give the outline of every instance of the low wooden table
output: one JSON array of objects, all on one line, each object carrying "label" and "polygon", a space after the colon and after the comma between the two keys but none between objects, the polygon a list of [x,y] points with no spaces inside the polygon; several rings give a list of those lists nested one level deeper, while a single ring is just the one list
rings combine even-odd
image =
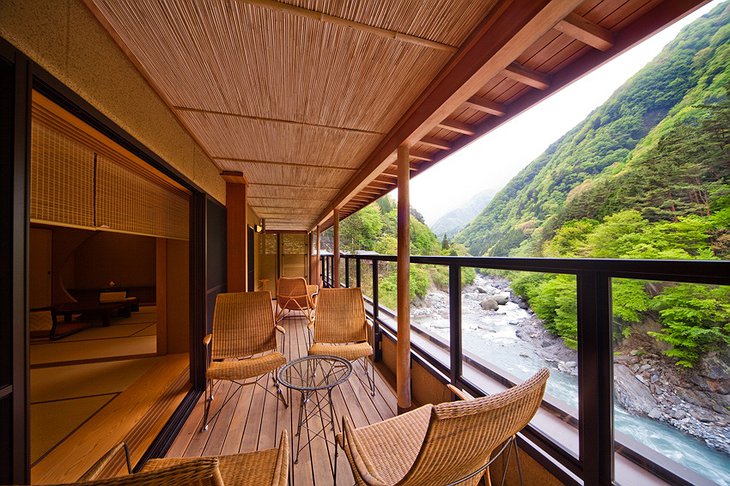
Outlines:
[{"label": "low wooden table", "polygon": [[107,327],[110,325],[110,320],[113,314],[116,313],[125,317],[129,317],[132,311],[138,309],[138,300],[136,299],[128,299],[124,301],[107,303],[79,302],[72,302],[56,305],[52,307],[52,316],[53,322],[50,336],[52,340],[56,340],[84,329],[87,326],[77,326],[65,332],[57,332],[58,317],[63,316],[64,323],[71,323],[74,314],[89,314],[101,316],[102,326]]},{"label": "low wooden table", "polygon": [[58,315],[64,316],[64,322],[71,322],[73,314],[97,314],[101,316],[103,326],[106,327],[110,325],[110,318],[113,312],[123,310],[126,306],[124,302],[114,303],[106,303],[102,304],[98,303],[75,303],[65,303],[53,307],[54,321],[56,321]]}]

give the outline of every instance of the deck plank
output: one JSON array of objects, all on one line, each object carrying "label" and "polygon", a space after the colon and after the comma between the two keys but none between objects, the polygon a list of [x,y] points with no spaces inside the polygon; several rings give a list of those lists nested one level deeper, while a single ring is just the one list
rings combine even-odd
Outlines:
[{"label": "deck plank", "polygon": [[[283,388],[290,402],[288,407],[284,407],[282,402],[258,386],[245,386],[238,392],[228,383],[222,382],[215,385],[215,398],[210,412],[216,412],[229,392],[236,394],[205,432],[199,432],[203,414],[203,397],[198,403],[168,452],[168,457],[228,454],[276,447],[282,430],[287,429],[296,446],[296,428],[300,395],[296,390],[290,394]],[[343,414],[348,415],[356,426],[368,425],[395,416],[395,394],[376,370],[376,396],[372,398],[355,374],[365,379],[364,371],[360,363],[354,363],[353,374],[347,382],[334,389],[332,395],[337,421],[335,430],[340,431]],[[331,468],[334,460],[334,449],[332,444],[326,444],[322,438],[315,438],[311,444],[301,451],[298,464],[293,464],[294,448],[292,448],[292,484],[296,486],[333,484]],[[281,324],[286,330],[286,341],[283,353],[291,360],[307,355],[307,337],[306,318],[290,317],[283,320]],[[338,484],[353,484],[353,477],[344,454],[340,451],[338,462]],[[268,376],[261,381],[272,391],[276,391]]]}]

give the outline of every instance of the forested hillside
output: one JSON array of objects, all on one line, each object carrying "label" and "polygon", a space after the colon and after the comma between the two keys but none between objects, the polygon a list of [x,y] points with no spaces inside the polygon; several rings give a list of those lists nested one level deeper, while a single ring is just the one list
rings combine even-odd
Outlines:
[{"label": "forested hillside", "polygon": [[600,218],[622,209],[635,209],[650,221],[671,220],[689,214],[706,214],[710,204],[720,204],[727,170],[727,120],[728,18],[730,14],[727,5],[721,5],[711,13],[690,25],[654,60],[633,77],[606,102],[523,170],[500,192],[474,221],[456,236],[456,241],[465,244],[473,255],[541,254],[543,245],[565,221],[586,217]]},{"label": "forested hillside", "polygon": [[[342,221],[340,225],[341,252],[354,254],[359,251],[372,251],[387,255],[395,255],[397,251],[397,206],[395,201],[386,195]],[[466,248],[462,245],[451,245],[446,240],[440,241],[424,222],[423,218],[416,209],[411,208],[410,225],[410,254],[415,255],[467,255]],[[410,265],[410,291],[412,299],[422,299],[431,288],[448,289],[448,267],[439,267],[428,265]],[[388,262],[382,262],[380,270],[380,303],[392,309],[396,307],[397,287],[396,265]],[[362,287],[366,295],[372,295],[372,283],[369,265],[363,265]],[[322,246],[327,250],[332,251],[333,230],[330,229],[323,233]],[[463,274],[464,282],[471,283],[477,275],[473,269],[464,269]]]},{"label": "forested hillside", "polygon": [[[725,3],[684,29],[668,47],[583,122],[559,140],[508,184],[473,222],[455,238],[466,244],[472,254],[594,258],[727,259],[730,255],[730,41],[730,6]],[[709,351],[725,348],[730,342],[730,288],[686,284],[654,284],[632,280],[613,281],[614,326],[626,337],[631,335],[632,325],[653,314],[662,326],[649,334],[669,347],[666,352],[677,364],[692,368]],[[511,274],[514,289],[524,297],[546,326],[573,348],[577,343],[575,281],[571,276]]]}]

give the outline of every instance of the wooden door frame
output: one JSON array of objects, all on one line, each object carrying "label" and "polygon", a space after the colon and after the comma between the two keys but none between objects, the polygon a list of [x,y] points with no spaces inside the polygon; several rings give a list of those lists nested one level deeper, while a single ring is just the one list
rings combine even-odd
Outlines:
[{"label": "wooden door frame", "polygon": [[13,109],[9,122],[11,135],[2,143],[11,146],[11,163],[0,166],[1,193],[8,195],[0,204],[0,214],[3,237],[8,234],[8,244],[0,248],[0,264],[9,277],[0,283],[0,319],[11,324],[10,329],[3,329],[0,334],[3,339],[1,353],[10,352],[12,368],[11,382],[7,387],[0,383],[0,400],[4,397],[12,402],[8,410],[3,406],[0,412],[3,421],[0,433],[0,442],[4,447],[0,454],[0,484],[28,484],[30,480],[29,374],[28,281],[29,189],[30,141],[32,94],[34,89],[181,185],[191,192],[190,205],[190,376],[192,388],[139,463],[165,453],[191,412],[203,390],[205,369],[205,353],[201,343],[205,330],[205,286],[206,260],[205,253],[206,193],[201,187],[174,168],[44,69],[35,63],[5,39],[0,38],[0,57],[14,66]]},{"label": "wooden door frame", "polygon": [[4,239],[7,234],[9,239],[0,250],[0,264],[7,275],[0,284],[0,320],[10,324],[9,329],[2,329],[2,352],[8,357],[11,368],[10,380],[6,387],[0,382],[0,399],[10,400],[10,407],[2,406],[2,419],[0,441],[4,445],[0,462],[0,483],[28,484],[30,477],[29,417],[28,410],[29,371],[28,354],[29,332],[27,322],[28,316],[27,261],[29,228],[28,207],[28,162],[30,138],[30,105],[32,74],[32,65],[29,59],[0,38],[0,58],[14,66],[14,77],[12,90],[12,109],[7,120],[1,121],[8,124],[0,135],[3,139],[0,144],[5,147],[10,163],[0,166],[0,192],[3,196],[0,206],[0,225]]}]

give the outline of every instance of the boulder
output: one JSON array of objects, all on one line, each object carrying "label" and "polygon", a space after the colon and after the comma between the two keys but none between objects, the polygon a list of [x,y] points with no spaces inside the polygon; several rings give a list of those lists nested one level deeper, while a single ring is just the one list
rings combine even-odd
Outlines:
[{"label": "boulder", "polygon": [[483,300],[480,304],[480,305],[483,310],[497,310],[499,306],[499,304],[492,298],[488,298]]},{"label": "boulder", "polygon": [[510,294],[507,292],[502,292],[491,297],[500,305],[506,305],[510,298]]},{"label": "boulder", "polygon": [[636,378],[629,368],[621,364],[615,364],[614,368],[615,390],[619,403],[630,412],[647,415],[657,408],[657,402],[655,398],[648,387]]}]

